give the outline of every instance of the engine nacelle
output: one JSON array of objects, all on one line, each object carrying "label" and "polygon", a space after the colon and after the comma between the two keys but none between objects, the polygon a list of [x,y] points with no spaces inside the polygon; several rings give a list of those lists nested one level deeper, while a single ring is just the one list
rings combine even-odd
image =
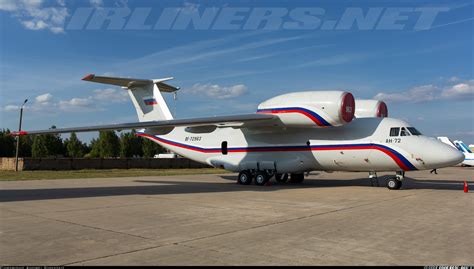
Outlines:
[{"label": "engine nacelle", "polygon": [[298,127],[323,127],[338,126],[346,124],[352,121],[355,111],[355,103],[353,95],[349,92],[337,91],[310,91],[306,92],[297,92],[280,95],[265,101],[258,106],[257,113],[264,113],[277,114],[282,122],[287,126]]},{"label": "engine nacelle", "polygon": [[357,118],[380,117],[388,117],[388,110],[387,106],[384,101],[374,100],[368,100],[356,99],[355,101],[356,105],[355,116]]}]

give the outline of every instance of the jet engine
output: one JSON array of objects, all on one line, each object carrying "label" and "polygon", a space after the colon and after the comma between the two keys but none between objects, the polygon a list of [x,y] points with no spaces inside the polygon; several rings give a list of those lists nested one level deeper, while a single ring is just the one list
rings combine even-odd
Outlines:
[{"label": "jet engine", "polygon": [[309,91],[307,92],[297,92],[280,95],[267,100],[261,103],[258,107],[257,113],[268,113],[278,115],[280,119],[286,126],[297,127],[321,127],[340,126],[346,124],[352,121],[355,111],[355,103],[353,95],[349,92],[337,91]]},{"label": "jet engine", "polygon": [[357,118],[380,117],[388,117],[388,110],[387,106],[384,101],[374,100],[370,100],[356,99],[355,101],[356,105],[355,116]]}]

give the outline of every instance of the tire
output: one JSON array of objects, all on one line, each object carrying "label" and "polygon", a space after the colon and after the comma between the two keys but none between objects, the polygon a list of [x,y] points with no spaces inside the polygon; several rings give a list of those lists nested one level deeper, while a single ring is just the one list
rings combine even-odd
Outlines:
[{"label": "tire", "polygon": [[269,177],[268,174],[262,171],[260,171],[255,174],[255,184],[259,186],[263,186],[264,185],[269,181]]},{"label": "tire", "polygon": [[238,183],[242,185],[248,185],[252,183],[252,175],[249,171],[245,170],[243,171],[241,171],[238,176]]},{"label": "tire", "polygon": [[402,184],[402,182],[396,178],[390,178],[389,180],[388,178],[387,184],[387,188],[391,190],[397,190],[401,188]]},{"label": "tire", "polygon": [[275,174],[275,178],[277,182],[282,183],[283,183],[287,182],[288,178],[288,174],[284,173],[286,174]]},{"label": "tire", "polygon": [[304,180],[304,175],[305,174],[301,173],[296,174],[292,173],[290,178],[290,182],[293,183],[302,183]]}]

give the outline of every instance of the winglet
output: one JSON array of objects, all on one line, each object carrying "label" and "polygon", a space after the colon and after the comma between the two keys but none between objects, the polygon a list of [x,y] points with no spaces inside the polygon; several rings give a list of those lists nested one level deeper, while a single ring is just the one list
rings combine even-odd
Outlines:
[{"label": "winglet", "polygon": [[86,76],[81,79],[87,81],[93,80],[92,79],[96,76],[94,74],[90,74],[86,75]]},{"label": "winglet", "polygon": [[13,136],[21,136],[26,135],[29,133],[25,131],[18,131],[20,132],[13,131],[15,132],[11,132],[10,135]]}]

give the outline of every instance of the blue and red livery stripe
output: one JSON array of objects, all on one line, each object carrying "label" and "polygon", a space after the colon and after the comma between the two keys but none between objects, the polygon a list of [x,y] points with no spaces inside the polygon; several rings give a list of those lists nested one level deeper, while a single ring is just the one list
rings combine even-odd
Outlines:
[{"label": "blue and red livery stripe", "polygon": [[[337,150],[368,150],[372,149],[381,151],[394,160],[400,168],[406,171],[411,170],[417,170],[417,168],[401,154],[395,150],[387,146],[378,144],[367,143],[365,144],[353,144],[331,145],[319,145],[309,146],[305,145],[299,146],[280,146],[258,147],[244,147],[228,148],[228,152],[279,152],[302,151],[314,151]],[[221,152],[221,148],[204,148],[185,144],[165,139],[144,133],[137,133],[138,136],[141,136],[164,143],[169,145],[178,147],[203,153],[217,153]]]},{"label": "blue and red livery stripe", "polygon": [[208,153],[221,152],[221,148],[203,148],[189,145],[176,142],[169,140],[164,139],[159,137],[143,133],[139,133],[135,134],[138,136],[142,136],[147,138],[173,146],[179,147],[187,149],[204,153]]},{"label": "blue and red livery stripe", "polygon": [[257,110],[257,113],[267,113],[271,114],[290,113],[297,113],[302,114],[309,118],[319,126],[327,127],[332,125],[331,124],[325,120],[325,119],[315,112],[305,108],[297,107],[287,107],[285,108],[281,108],[261,109]]}]

